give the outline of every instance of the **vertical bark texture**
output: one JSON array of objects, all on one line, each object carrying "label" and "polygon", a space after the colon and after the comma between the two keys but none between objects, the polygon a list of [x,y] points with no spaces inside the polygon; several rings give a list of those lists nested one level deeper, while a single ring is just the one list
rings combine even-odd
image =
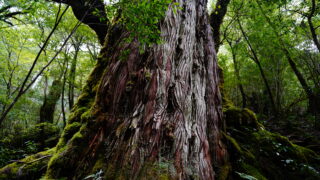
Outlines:
[{"label": "vertical bark texture", "polygon": [[[106,38],[106,45],[102,51],[100,59],[88,82],[90,90],[85,88],[84,92],[96,93],[95,101],[89,113],[77,114],[85,95],[80,98],[74,109],[74,114],[64,132],[57,147],[57,152],[50,161],[46,176],[48,178],[67,177],[71,179],[79,179],[95,171],[98,164],[103,163],[102,168],[106,179],[148,179],[164,177],[175,179],[214,179],[216,167],[223,163],[226,153],[225,148],[220,139],[220,131],[222,127],[221,110],[221,99],[218,84],[217,62],[211,30],[206,10],[207,0],[199,0],[189,1],[177,0],[181,9],[175,13],[170,6],[160,27],[164,42],[146,50],[144,54],[139,54],[139,42],[124,43],[128,33],[115,25],[110,30]],[[67,135],[71,125],[75,125],[76,122],[83,122],[71,139]],[[125,56],[122,52],[129,50],[129,55]]]}]

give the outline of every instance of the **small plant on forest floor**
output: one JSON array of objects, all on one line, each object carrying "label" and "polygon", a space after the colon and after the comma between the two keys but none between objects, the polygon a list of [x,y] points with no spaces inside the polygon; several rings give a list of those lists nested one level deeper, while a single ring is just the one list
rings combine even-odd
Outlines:
[{"label": "small plant on forest floor", "polygon": [[250,175],[244,173],[236,172],[242,179],[251,180],[258,180],[258,179]]},{"label": "small plant on forest floor", "polygon": [[84,180],[90,180],[88,179],[95,180],[102,180],[103,175],[103,171],[100,169],[99,171],[94,174],[92,174],[88,176],[85,177]]}]

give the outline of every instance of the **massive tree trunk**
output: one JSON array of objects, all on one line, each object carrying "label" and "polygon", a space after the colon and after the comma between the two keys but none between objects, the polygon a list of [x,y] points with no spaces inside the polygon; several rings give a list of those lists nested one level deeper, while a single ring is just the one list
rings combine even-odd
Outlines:
[{"label": "massive tree trunk", "polygon": [[[206,8],[207,2],[203,0],[186,1],[177,0],[181,9],[176,12],[170,7],[160,26],[163,43],[145,50],[143,54],[139,54],[139,43],[136,39],[129,43],[125,40],[129,33],[118,24],[112,25],[105,39],[105,45],[101,52],[96,66],[89,78],[81,96],[73,109],[71,116],[59,142],[55,153],[49,163],[45,178],[54,179],[65,177],[72,179],[80,179],[98,171],[103,172],[105,179],[156,179],[163,177],[174,179],[214,179],[217,168],[224,162],[226,154],[225,148],[221,141],[220,131],[223,125],[221,117],[221,99],[218,84],[217,62],[212,35]],[[123,51],[130,52],[124,59]]]}]

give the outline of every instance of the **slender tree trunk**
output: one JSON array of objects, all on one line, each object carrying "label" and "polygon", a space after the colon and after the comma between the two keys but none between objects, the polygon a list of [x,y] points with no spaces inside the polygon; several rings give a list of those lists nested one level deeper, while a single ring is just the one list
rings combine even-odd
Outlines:
[{"label": "slender tree trunk", "polygon": [[260,61],[257,54],[253,48],[240,22],[239,17],[237,20],[240,28],[240,30],[245,40],[246,41],[253,56],[253,57],[250,58],[256,63],[258,67],[262,78],[266,87],[267,93],[268,93],[272,108],[272,109],[276,116],[277,116],[278,113],[276,105],[274,101],[274,97],[273,95],[270,87],[263,69],[261,65]]},{"label": "slender tree trunk", "polygon": [[288,50],[287,49],[283,49],[283,50],[286,55],[288,61],[292,69],[301,85],[305,92],[308,98],[309,104],[309,112],[311,112],[315,117],[315,127],[318,129],[320,129],[320,94],[315,93],[309,86],[301,73],[297,67],[294,61],[292,60]]},{"label": "slender tree trunk", "polygon": [[61,97],[61,105],[62,115],[63,123],[63,127],[65,127],[67,123],[66,122],[65,104],[64,100],[65,96],[65,90],[67,77],[65,76],[67,76],[68,66],[69,57],[66,54],[65,57],[65,61],[64,70],[62,76],[63,77]]},{"label": "slender tree trunk", "polygon": [[[96,167],[100,166],[106,179],[157,179],[161,178],[178,179],[214,179],[216,168],[224,162],[226,151],[221,139],[222,122],[221,115],[221,99],[218,84],[217,63],[211,29],[208,19],[205,0],[186,1],[180,0],[176,2],[183,8],[175,13],[171,8],[167,11],[166,16],[160,27],[163,39],[163,43],[146,50],[143,54],[139,54],[139,42],[126,43],[125,38],[129,35],[116,24],[112,26],[107,35],[105,44],[95,69],[90,76],[82,94],[75,107],[57,147],[57,151],[50,161],[46,174],[46,178],[51,179],[66,177],[70,179],[82,179],[92,173],[96,173]],[[125,50],[130,50],[130,53],[125,60],[120,61],[121,53]],[[85,112],[85,107],[90,108]]]},{"label": "slender tree trunk", "polygon": [[241,94],[242,100],[242,106],[244,109],[247,105],[247,100],[246,96],[247,97],[244,91],[243,85],[242,85],[241,81],[240,72],[238,64],[236,57],[236,53],[231,41],[227,40],[228,43],[231,49],[233,64],[234,62],[234,67],[235,75],[237,79],[238,83],[237,84]]},{"label": "slender tree trunk", "polygon": [[320,52],[320,43],[317,36],[316,30],[312,21],[312,19],[316,10],[316,2],[315,0],[311,0],[311,6],[309,16],[308,14],[307,19],[309,27],[314,43],[316,46],[319,52]]},{"label": "slender tree trunk", "polygon": [[45,107],[47,103],[47,99],[48,83],[48,78],[45,74],[44,79],[44,90],[43,88],[44,97],[42,106],[40,108],[40,122],[38,123],[42,123],[45,122],[45,117],[44,119],[45,113],[43,109],[44,105]]},{"label": "slender tree trunk", "polygon": [[68,93],[69,105],[69,109],[73,109],[72,108],[74,104],[75,94],[75,88],[76,70],[77,66],[78,56],[80,49],[81,43],[82,45],[83,36],[76,35],[72,40],[72,43],[75,50],[74,53],[73,59],[71,63],[70,71],[69,76],[69,86]]},{"label": "slender tree trunk", "polygon": [[73,109],[72,108],[74,104],[74,97],[75,83],[76,71],[77,61],[79,49],[80,44],[79,46],[74,46],[75,48],[75,53],[73,58],[71,64],[69,75],[69,84],[68,95],[69,105],[69,109]]},{"label": "slender tree trunk", "polygon": [[[278,110],[282,112],[282,103],[283,105],[282,101],[284,92],[284,88],[283,83],[284,79],[280,77],[283,77],[282,74],[283,71],[281,69],[281,62],[276,59],[275,59],[277,62],[276,74],[275,78],[276,76],[275,89],[275,97],[276,97],[275,99],[276,105],[278,109]],[[274,56],[273,58],[275,58]]]},{"label": "slender tree trunk", "polygon": [[57,102],[60,98],[61,94],[61,85],[62,85],[60,80],[54,80],[50,88],[49,94],[45,96],[44,102],[40,109],[40,122],[46,122],[53,123],[55,109]]}]

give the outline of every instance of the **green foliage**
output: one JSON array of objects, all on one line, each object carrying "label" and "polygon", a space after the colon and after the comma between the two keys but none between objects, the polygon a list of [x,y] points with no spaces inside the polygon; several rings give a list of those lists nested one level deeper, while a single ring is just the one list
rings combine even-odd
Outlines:
[{"label": "green foliage", "polygon": [[[221,30],[224,41],[219,52],[219,64],[224,70],[224,91],[236,105],[240,106],[243,100],[239,85],[242,85],[247,102],[247,106],[259,114],[272,119],[271,104],[270,98],[267,93],[266,86],[262,79],[258,66],[252,59],[253,56],[239,28],[239,20],[253,48],[256,53],[269,85],[278,111],[283,112],[278,119],[280,121],[284,120],[288,114],[303,114],[307,112],[308,108],[308,100],[304,91],[301,87],[300,83],[288,62],[288,56],[284,53],[283,48],[287,49],[290,56],[296,64],[298,69],[302,74],[310,88],[315,92],[319,89],[319,74],[318,67],[320,56],[316,48],[312,38],[306,16],[310,13],[311,5],[311,1],[292,1],[272,0],[244,1],[236,0],[230,2],[227,15]],[[319,26],[319,9],[316,8],[315,13],[311,21]],[[237,76],[236,67],[238,68],[239,78]],[[316,33],[319,34],[319,28],[316,28]],[[233,57],[237,63],[236,66],[233,61]],[[262,7],[263,11],[260,10],[258,4]],[[269,24],[266,17],[270,18]],[[319,6],[318,1],[315,6]]]},{"label": "green foliage", "polygon": [[129,32],[131,32],[130,38],[137,38],[141,44],[147,46],[151,45],[155,43],[160,43],[160,31],[158,25],[159,22],[164,18],[166,10],[171,2],[171,0],[151,0],[153,1],[146,0],[142,0],[130,1],[124,0],[122,3],[122,16],[121,20]]},{"label": "green foliage", "polygon": [[[37,53],[44,40],[48,35],[52,28],[55,22],[57,13],[59,12],[59,5],[55,3],[49,3],[45,1],[28,1],[22,0],[14,1],[8,0],[0,3],[0,7],[8,5],[12,6],[14,10],[25,12],[16,17],[19,19],[9,19],[15,27],[8,27],[0,22],[0,86],[0,115],[7,108],[17,94],[18,90],[29,70]],[[80,43],[81,48],[77,55],[77,60],[74,85],[74,92],[75,98],[80,93],[86,77],[89,73],[95,62],[100,45],[95,38],[94,32],[82,24],[72,38],[73,43],[68,43],[63,50],[54,61],[23,96],[21,96],[2,124],[4,128],[0,128],[0,136],[11,134],[17,126],[22,130],[39,123],[39,110],[51,84],[54,79],[59,79],[63,80],[62,75],[66,69],[66,77],[64,99],[64,104],[68,103],[67,99],[69,87],[69,80],[68,76],[72,60],[75,56],[74,43]],[[77,21],[70,8],[65,15],[41,56],[30,77],[34,77],[48,62],[58,50],[66,36],[70,33],[72,27]],[[58,123],[59,126],[63,126],[61,111],[61,100],[59,100],[56,107],[54,123]],[[69,114],[69,108],[65,109],[66,116]],[[61,5],[60,14],[65,7]],[[78,42],[79,36],[83,40]]]},{"label": "green foliage", "polygon": [[[161,43],[159,24],[164,17],[165,17],[165,13],[172,1],[173,0],[122,0],[112,5],[112,8],[108,8],[112,11],[108,13],[110,13],[119,10],[121,16],[119,20],[122,25],[128,30],[130,34],[126,41],[130,41],[137,39],[141,45],[139,50],[143,51],[144,48],[152,45]],[[177,6],[177,4],[173,4],[173,6]]]}]

